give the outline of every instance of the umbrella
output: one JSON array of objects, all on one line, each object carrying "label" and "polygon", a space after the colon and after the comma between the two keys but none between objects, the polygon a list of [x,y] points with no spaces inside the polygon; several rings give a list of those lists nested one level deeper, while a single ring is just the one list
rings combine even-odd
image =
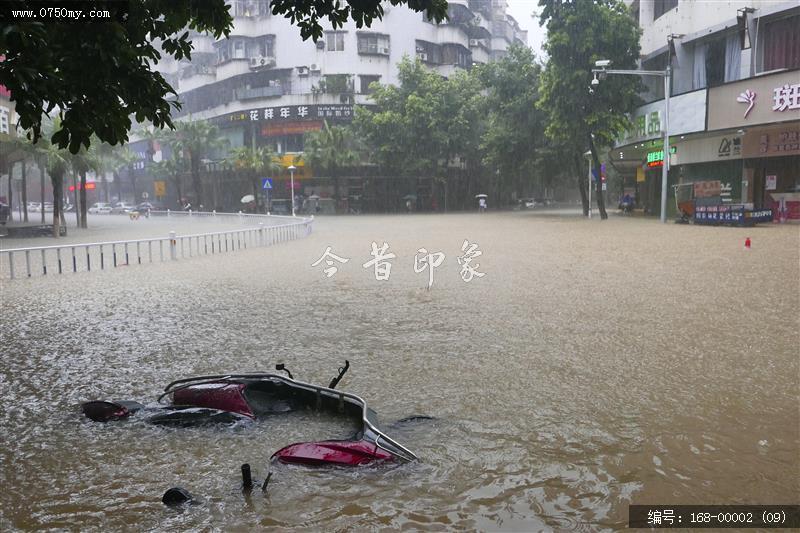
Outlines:
[{"label": "umbrella", "polygon": [[312,195],[308,197],[308,199],[315,200],[321,199],[320,198],[318,195],[314,194],[312,194]]},{"label": "umbrella", "polygon": [[255,200],[255,196],[251,194],[249,195],[247,195],[241,198],[241,203],[245,204],[247,203],[254,202]]},{"label": "umbrella", "polygon": [[405,196],[401,199],[408,200],[416,200],[417,198],[417,196],[412,194],[409,194]]},{"label": "umbrella", "polygon": [[479,194],[474,197],[476,198],[487,198],[489,197],[485,194]]}]

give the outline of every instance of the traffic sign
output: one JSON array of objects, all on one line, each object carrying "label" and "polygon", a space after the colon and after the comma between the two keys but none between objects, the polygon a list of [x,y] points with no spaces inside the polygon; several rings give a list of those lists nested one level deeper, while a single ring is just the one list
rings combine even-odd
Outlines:
[{"label": "traffic sign", "polygon": [[264,177],[266,178],[262,178],[262,189],[266,190],[274,188],[273,187],[272,178]]}]

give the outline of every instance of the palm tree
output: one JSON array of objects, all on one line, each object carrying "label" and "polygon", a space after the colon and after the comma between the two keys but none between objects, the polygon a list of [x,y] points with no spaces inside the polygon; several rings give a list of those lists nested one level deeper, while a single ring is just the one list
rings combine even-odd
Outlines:
[{"label": "palm tree", "polygon": [[188,162],[197,203],[198,207],[204,204],[202,183],[200,173],[200,167],[202,159],[206,158],[213,152],[227,146],[228,142],[227,138],[221,136],[218,128],[209,122],[203,120],[193,121],[189,120],[176,123],[176,127],[170,147],[175,151],[181,152]]},{"label": "palm tree", "polygon": [[[53,189],[53,237],[60,237],[60,224],[65,223],[62,207],[63,203],[63,179],[70,165],[69,154],[66,150],[59,148],[51,142],[53,135],[61,129],[61,121],[57,118],[50,122],[46,129],[47,134],[42,136],[35,145],[41,156],[47,171],[50,176]],[[44,205],[42,209],[44,212]]]},{"label": "palm tree", "polygon": [[334,197],[338,209],[339,191],[339,180],[342,169],[356,163],[360,158],[354,147],[354,141],[352,133],[348,128],[336,126],[331,128],[325,120],[322,130],[307,133],[304,145],[304,158],[312,167],[320,169],[334,179]]},{"label": "palm tree", "polygon": [[86,185],[88,170],[96,170],[97,165],[96,158],[96,148],[91,148],[91,144],[89,150],[81,146],[79,150],[76,154],[70,154],[68,158],[74,174],[79,175],[79,182],[75,183],[77,200],[76,203],[76,217],[78,221],[78,226],[84,229],[88,227],[87,218]]},{"label": "palm tree", "polygon": [[277,173],[283,169],[277,159],[277,156],[268,145],[257,148],[245,147],[236,148],[231,151],[227,160],[232,166],[238,170],[243,171],[251,183],[253,195],[257,199],[259,195],[258,179],[259,175]]},{"label": "palm tree", "polygon": [[20,155],[22,184],[21,195],[22,193],[21,201],[23,208],[23,221],[27,223],[29,219],[27,201],[27,164],[29,159],[35,159],[37,150],[33,144],[26,136],[22,135],[13,138],[6,143],[10,148],[9,152],[14,152]]}]

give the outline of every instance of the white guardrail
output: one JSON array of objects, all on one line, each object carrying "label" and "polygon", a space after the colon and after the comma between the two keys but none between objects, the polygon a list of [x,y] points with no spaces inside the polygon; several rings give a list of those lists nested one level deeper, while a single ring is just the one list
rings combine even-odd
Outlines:
[{"label": "white guardrail", "polygon": [[0,249],[0,279],[15,279],[21,277],[103,270],[137,264],[170,261],[196,256],[225,253],[248,248],[268,246],[306,237],[312,233],[313,217],[299,217],[236,213],[151,211],[150,217],[172,217],[186,220],[197,217],[225,222],[239,222],[246,224],[252,221],[254,225],[244,228],[205,233],[178,235],[172,230],[168,236],[142,239],[70,244],[22,248]]}]

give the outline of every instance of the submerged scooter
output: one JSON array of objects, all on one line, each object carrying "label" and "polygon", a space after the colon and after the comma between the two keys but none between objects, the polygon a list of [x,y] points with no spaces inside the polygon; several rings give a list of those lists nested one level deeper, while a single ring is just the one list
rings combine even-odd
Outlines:
[{"label": "submerged scooter", "polygon": [[233,374],[198,376],[172,381],[158,398],[156,406],[146,406],[132,401],[93,401],[82,404],[82,412],[93,421],[107,422],[125,419],[132,415],[143,416],[147,422],[157,425],[185,427],[212,424],[229,424],[254,420],[307,408],[341,414],[359,424],[359,429],[351,439],[296,443],[287,446],[274,453],[271,460],[287,463],[311,465],[337,465],[356,466],[379,462],[408,462],[418,459],[415,454],[388,436],[380,429],[376,413],[359,396],[334,389],[351,366],[347,360],[327,387],[297,381],[283,364],[276,365],[276,370],[285,372],[287,376],[269,373]]}]

